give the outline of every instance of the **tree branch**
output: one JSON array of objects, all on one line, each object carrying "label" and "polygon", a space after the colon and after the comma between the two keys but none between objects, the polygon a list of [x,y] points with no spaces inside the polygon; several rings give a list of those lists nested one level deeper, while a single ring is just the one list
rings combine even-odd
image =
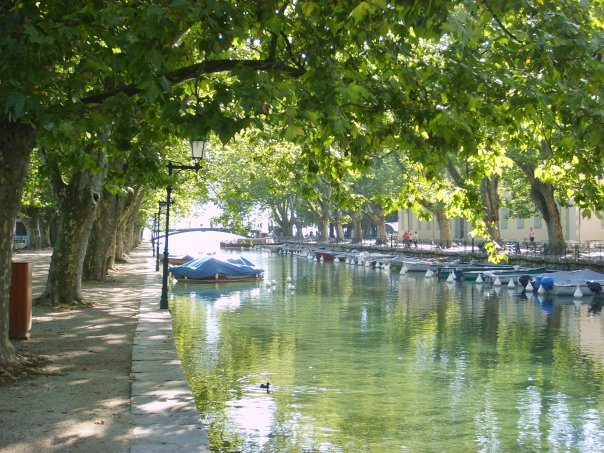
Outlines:
[{"label": "tree branch", "polygon": [[506,34],[512,39],[517,42],[521,44],[524,44],[517,38],[506,28],[498,17],[487,2],[483,1],[482,3],[492,16],[504,33]]},{"label": "tree branch", "polygon": [[278,35],[272,32],[270,32],[271,36],[271,41],[269,47],[269,51],[268,60],[271,61],[275,61],[276,57],[278,40]]},{"label": "tree branch", "polygon": [[[174,85],[178,85],[206,74],[231,71],[238,68],[245,68],[257,71],[276,72],[287,74],[295,78],[305,74],[305,69],[290,66],[284,63],[268,60],[208,60],[203,62],[182,68],[163,74],[163,76]],[[85,97],[79,101],[85,104],[97,104],[119,94],[125,94],[128,96],[133,96],[144,91],[135,84],[130,84],[117,89]]]},{"label": "tree branch", "polygon": [[58,164],[53,159],[48,159],[46,147],[40,147],[41,157],[42,163],[48,173],[48,176],[51,183],[50,185],[51,191],[56,198],[59,203],[64,197],[64,193],[67,187],[67,185],[62,178],[60,170]]},{"label": "tree branch", "polygon": [[460,187],[464,188],[465,186],[465,182],[462,177],[457,168],[450,158],[447,158],[446,165],[446,167],[451,177],[456,184]]}]

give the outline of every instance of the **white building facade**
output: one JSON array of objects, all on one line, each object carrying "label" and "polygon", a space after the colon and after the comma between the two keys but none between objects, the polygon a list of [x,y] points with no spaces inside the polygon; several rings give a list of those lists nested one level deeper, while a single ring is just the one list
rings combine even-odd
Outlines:
[{"label": "white building facade", "polygon": [[[560,211],[564,236],[567,243],[604,243],[604,214],[599,212],[600,216],[592,214],[589,218],[582,218],[580,210],[574,207],[562,207]],[[548,242],[547,227],[544,220],[539,217],[524,219],[507,219],[507,208],[500,208],[500,233],[503,241],[524,241],[528,240],[529,229],[533,228],[535,235],[535,241],[542,242]],[[398,216],[399,236],[406,231],[417,232],[418,240],[440,240],[440,231],[438,223],[434,220],[428,221],[420,220],[415,213],[409,209],[401,209]],[[454,240],[471,240],[470,232],[472,228],[469,222],[461,218],[450,219],[451,231]]]}]

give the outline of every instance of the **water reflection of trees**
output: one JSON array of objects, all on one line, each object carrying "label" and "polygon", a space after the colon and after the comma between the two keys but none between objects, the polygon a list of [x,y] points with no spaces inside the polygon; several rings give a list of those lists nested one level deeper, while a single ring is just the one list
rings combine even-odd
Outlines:
[{"label": "water reflection of trees", "polygon": [[[436,449],[452,445],[473,450],[482,442],[508,449],[514,446],[543,449],[556,445],[563,411],[576,415],[569,422],[573,435],[587,431],[587,413],[598,405],[579,401],[574,397],[589,398],[600,391],[603,377],[601,363],[581,354],[578,346],[563,324],[569,312],[560,306],[552,313],[545,313],[537,302],[468,285],[448,285],[418,277],[396,276],[356,267],[341,272],[336,265],[284,260],[273,274],[282,278],[273,293],[245,294],[238,310],[209,312],[209,306],[195,303],[184,316],[175,316],[179,332],[179,348],[193,352],[194,335],[216,344],[190,368],[191,384],[202,412],[213,411],[211,432],[222,433],[213,442],[243,446],[242,436],[230,432],[229,420],[221,411],[245,395],[267,376],[267,370],[278,370],[280,391],[270,393],[275,402],[273,417],[275,429],[269,445],[277,450],[297,449],[304,438],[308,445],[346,445],[360,436],[374,441],[370,448],[392,449],[392,443],[405,437],[407,449],[422,450],[428,438]],[[285,275],[295,275],[297,289],[294,295],[284,287]],[[392,396],[402,397],[400,405],[390,405]],[[316,427],[330,426],[329,432],[316,432]],[[451,425],[456,429],[445,433],[441,427]],[[218,328],[218,338],[211,338],[210,331]],[[217,328],[208,323],[213,319]]]}]

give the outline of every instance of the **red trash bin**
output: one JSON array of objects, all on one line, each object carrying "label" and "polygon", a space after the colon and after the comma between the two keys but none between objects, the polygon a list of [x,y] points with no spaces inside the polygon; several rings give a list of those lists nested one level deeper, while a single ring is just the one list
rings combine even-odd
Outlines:
[{"label": "red trash bin", "polygon": [[32,324],[32,262],[12,262],[12,275],[9,306],[9,337],[13,339],[28,339],[30,335],[30,331]]}]

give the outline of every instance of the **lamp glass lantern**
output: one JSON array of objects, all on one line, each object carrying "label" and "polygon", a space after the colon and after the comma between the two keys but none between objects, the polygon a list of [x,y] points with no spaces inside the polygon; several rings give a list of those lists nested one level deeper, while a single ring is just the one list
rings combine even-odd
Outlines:
[{"label": "lamp glass lantern", "polygon": [[205,140],[192,140],[191,143],[191,157],[196,160],[202,160],[205,156],[205,154],[207,143]]}]

